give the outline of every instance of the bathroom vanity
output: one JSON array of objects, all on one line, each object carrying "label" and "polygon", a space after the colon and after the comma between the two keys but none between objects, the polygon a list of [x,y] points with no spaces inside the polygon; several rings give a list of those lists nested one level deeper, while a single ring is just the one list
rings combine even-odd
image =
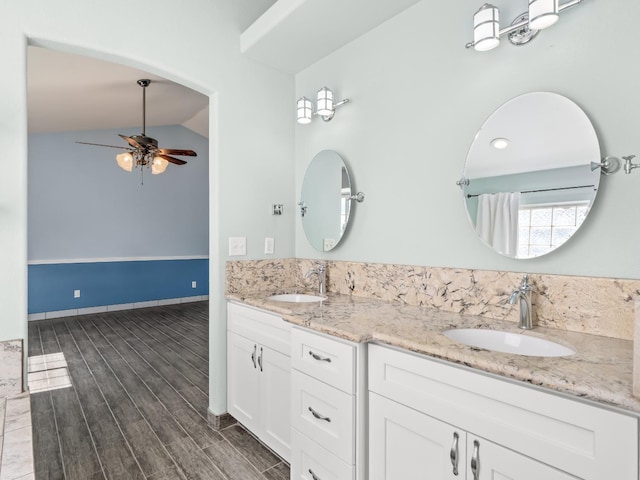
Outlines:
[{"label": "bathroom vanity", "polygon": [[[591,335],[540,328],[526,334],[571,346],[577,354],[566,357],[543,358],[492,352],[462,345],[445,337],[441,332],[453,328],[494,328],[517,331],[513,323],[392,304],[376,300],[332,294],[323,302],[300,304],[268,301],[265,296],[229,295],[229,337],[236,335],[243,316],[262,314],[280,320],[280,342],[289,342],[290,370],[290,452],[280,453],[275,442],[234,413],[234,351],[229,351],[229,412],[284,458],[291,461],[291,478],[308,480],[433,478],[480,480],[495,478],[568,480],[576,478],[594,480],[609,478],[638,480],[638,418],[640,402],[631,395],[631,377],[625,364],[631,360],[631,342]],[[245,363],[254,370],[250,354],[266,342],[257,338],[247,343]],[[286,421],[281,413],[277,422],[282,433]]]}]

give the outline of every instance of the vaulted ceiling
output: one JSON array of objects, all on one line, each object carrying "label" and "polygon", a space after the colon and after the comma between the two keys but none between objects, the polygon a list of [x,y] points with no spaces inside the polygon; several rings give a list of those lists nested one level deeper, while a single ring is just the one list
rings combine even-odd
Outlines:
[{"label": "vaulted ceiling", "polygon": [[[147,91],[146,126],[182,124],[204,136],[208,136],[208,97],[188,88],[158,76],[137,69],[92,58],[38,47],[29,47],[28,60],[28,115],[29,133],[35,133],[142,127],[142,88],[136,84],[137,79],[146,78],[153,80]],[[239,32],[243,31],[273,4],[276,0],[229,0],[229,6],[233,11],[232,17]]]}]

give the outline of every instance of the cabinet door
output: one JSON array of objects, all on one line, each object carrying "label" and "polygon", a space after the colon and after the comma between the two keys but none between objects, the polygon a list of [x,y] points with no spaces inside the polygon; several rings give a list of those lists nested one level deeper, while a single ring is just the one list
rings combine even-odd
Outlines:
[{"label": "cabinet door", "polygon": [[259,352],[259,345],[243,337],[228,331],[227,374],[228,391],[227,396],[229,413],[250,430],[258,434],[260,410],[260,404],[259,371],[257,365],[257,356]]},{"label": "cabinet door", "polygon": [[290,358],[274,350],[258,345],[258,368],[260,372],[260,415],[262,423],[261,439],[288,462],[290,458],[290,428],[291,424],[290,395],[291,373]]},{"label": "cabinet door", "polygon": [[577,478],[547,465],[468,433],[467,438],[467,480],[577,480]]},{"label": "cabinet door", "polygon": [[[458,480],[465,479],[466,433],[447,424],[371,392],[369,396],[369,478],[373,480],[402,480],[406,479],[439,480]],[[459,470],[455,471],[451,453],[453,449]]]}]

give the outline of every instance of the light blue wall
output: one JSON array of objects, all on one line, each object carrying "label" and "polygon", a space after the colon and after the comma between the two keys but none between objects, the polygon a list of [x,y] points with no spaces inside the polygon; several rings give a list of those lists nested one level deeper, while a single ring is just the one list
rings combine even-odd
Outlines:
[{"label": "light blue wall", "polygon": [[[125,143],[117,134],[133,135],[140,132],[130,129],[35,134],[29,135],[28,194],[29,244],[29,314],[35,313],[193,296],[208,295],[208,251],[209,245],[208,176],[209,160],[207,139],[181,126],[148,127],[146,134],[159,140],[160,147],[192,149],[199,154],[181,166],[170,165],[162,175],[152,175],[149,170],[126,172],[118,167],[115,161],[116,149],[76,144],[77,141],[116,145]],[[81,290],[81,298],[74,298],[73,291]],[[195,280],[198,288],[192,290],[191,282]]]},{"label": "light blue wall", "polygon": [[161,147],[194,149],[199,156],[185,159],[189,162],[183,166],[169,165],[163,174],[153,175],[145,168],[143,186],[139,169],[127,172],[118,167],[115,161],[116,149],[77,144],[76,141],[121,145],[126,144],[117,134],[133,135],[140,133],[135,129],[127,129],[37,134],[29,135],[28,194],[29,261],[83,259],[119,259],[147,257],[207,256],[209,252],[209,234],[208,181],[209,159],[207,139],[181,126],[148,127],[146,134],[157,139]]},{"label": "light blue wall", "polygon": [[[296,253],[297,257],[501,270],[628,278],[640,278],[640,255],[636,254],[640,231],[640,174],[618,174],[602,179],[594,208],[582,228],[568,244],[548,255],[528,261],[503,258],[482,244],[467,218],[462,192],[454,183],[461,177],[467,152],[479,127],[496,108],[515,96],[534,91],[556,92],[576,102],[592,121],[599,137],[602,155],[640,154],[640,115],[636,112],[640,101],[640,62],[635,61],[640,34],[636,24],[640,14],[640,4],[637,0],[587,1],[562,13],[558,22],[525,46],[513,47],[505,38],[497,49],[482,53],[463,47],[472,37],[472,17],[483,1],[423,1],[296,75],[296,96],[312,96],[323,85],[333,89],[338,100],[348,96],[353,102],[339,108],[333,120],[296,126],[296,192],[300,191],[305,169],[315,154],[324,149],[335,149],[348,161],[357,189],[366,193],[366,202],[356,205],[352,224],[345,241],[330,253],[318,253],[306,242],[299,216],[296,220]],[[526,0],[497,0],[502,19],[507,22],[526,9]]]}]

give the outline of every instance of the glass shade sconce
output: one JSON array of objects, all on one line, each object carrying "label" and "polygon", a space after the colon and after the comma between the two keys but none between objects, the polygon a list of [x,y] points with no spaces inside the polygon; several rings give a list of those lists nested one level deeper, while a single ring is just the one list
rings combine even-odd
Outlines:
[{"label": "glass shade sconce", "polygon": [[482,5],[474,15],[473,41],[466,44],[466,48],[473,48],[477,51],[485,51],[493,49],[499,45],[501,36],[508,35],[509,41],[515,45],[524,45],[533,39],[539,31],[553,25],[558,21],[559,13],[582,2],[582,0],[571,0],[560,5],[559,0],[528,0],[528,11],[517,16],[507,28],[500,29],[499,8],[489,3]]},{"label": "glass shade sconce", "polygon": [[345,99],[338,102],[334,102],[334,93],[328,88],[323,86],[317,93],[316,109],[314,113],[313,108],[312,100],[304,96],[297,100],[297,106],[296,110],[297,118],[297,122],[301,124],[307,124],[311,122],[314,115],[320,116],[326,123],[334,117],[336,108],[350,102],[350,99]]}]

